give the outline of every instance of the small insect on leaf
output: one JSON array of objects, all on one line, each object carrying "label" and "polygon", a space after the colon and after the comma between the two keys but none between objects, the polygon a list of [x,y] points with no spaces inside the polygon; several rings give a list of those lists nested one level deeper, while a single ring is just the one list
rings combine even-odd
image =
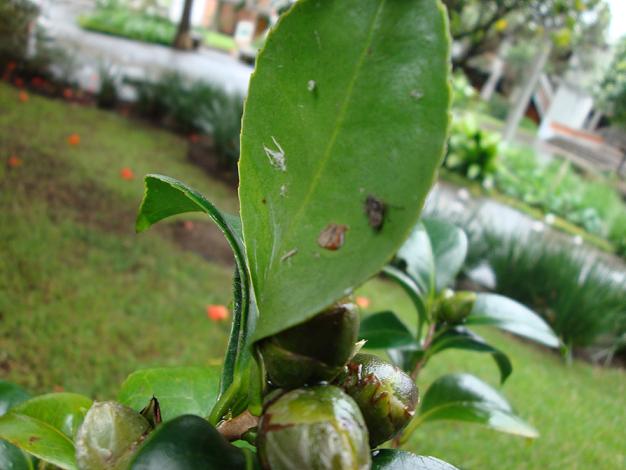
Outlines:
[{"label": "small insect on leaf", "polygon": [[365,212],[368,218],[369,224],[375,231],[380,231],[383,227],[386,209],[386,207],[383,201],[369,194],[365,202]]},{"label": "small insect on leaf", "polygon": [[328,224],[321,232],[317,240],[318,243],[321,247],[331,251],[335,251],[343,246],[345,239],[345,233],[348,229],[348,225],[338,224]]}]

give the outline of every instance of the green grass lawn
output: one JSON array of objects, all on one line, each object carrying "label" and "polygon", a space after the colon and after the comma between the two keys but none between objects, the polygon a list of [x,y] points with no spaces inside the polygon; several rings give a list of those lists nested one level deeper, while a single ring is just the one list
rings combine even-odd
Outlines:
[{"label": "green grass lawn", "polygon": [[[132,222],[143,192],[141,176],[149,172],[160,172],[184,180],[207,195],[223,210],[237,211],[235,192],[186,162],[184,140],[114,114],[31,96],[30,101],[20,104],[16,90],[0,84],[0,377],[17,382],[36,393],[62,388],[102,398],[113,397],[123,377],[136,368],[172,364],[201,365],[221,360],[229,325],[207,320],[205,304],[230,302],[231,267],[221,259],[211,261],[180,241],[180,221],[171,222],[135,236]],[[506,436],[476,426],[439,423],[421,427],[409,444],[413,451],[446,459],[464,469],[607,469],[624,468],[624,424],[626,420],[626,376],[622,370],[604,370],[579,362],[567,369],[557,356],[490,330],[480,331],[498,347],[510,353],[515,371],[503,390],[519,414],[540,430],[541,438],[534,442]],[[469,371],[497,385],[497,370],[490,358],[475,354],[446,352],[436,357],[426,369],[419,384],[422,391],[439,373]],[[370,311],[394,309],[410,324],[415,323],[410,304],[396,286],[374,279],[358,290],[372,300]],[[120,178],[120,169],[130,167],[137,176],[131,182]],[[6,163],[11,154],[22,158],[22,166],[10,169]],[[81,143],[73,148],[65,141],[70,133],[79,133]],[[209,236],[207,254],[225,247]],[[206,230],[197,217],[190,217],[196,230]]]}]

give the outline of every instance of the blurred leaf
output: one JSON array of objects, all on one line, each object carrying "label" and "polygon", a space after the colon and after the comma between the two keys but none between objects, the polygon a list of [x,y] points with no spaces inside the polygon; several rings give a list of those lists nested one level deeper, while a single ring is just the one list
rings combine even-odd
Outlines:
[{"label": "blurred leaf", "polygon": [[464,263],[467,254],[468,246],[468,240],[464,231],[456,226],[441,220],[430,218],[423,218],[422,222],[428,234],[432,248],[434,258],[435,274],[435,291],[438,292],[452,284],[456,278]]},{"label": "blurred leaf", "polygon": [[4,380],[0,380],[0,416],[5,414],[14,406],[26,400],[31,397],[24,389],[13,383]]},{"label": "blurred leaf", "polygon": [[65,434],[68,438],[73,439],[86,414],[94,401],[82,395],[71,393],[54,393],[35,397],[15,407],[12,412],[31,417],[49,425]]},{"label": "blurred leaf", "polygon": [[461,327],[457,327],[447,331],[440,336],[438,335],[426,352],[429,357],[439,352],[449,349],[458,349],[491,354],[499,369],[501,383],[505,382],[512,372],[512,365],[507,355],[485,342],[483,338],[469,330]]},{"label": "blurred leaf", "polygon": [[3,440],[0,440],[0,469],[13,470],[34,470],[33,459],[17,447]]},{"label": "blurred leaf", "polygon": [[423,423],[440,420],[446,420],[470,422],[481,424],[498,431],[529,438],[538,438],[538,432],[530,425],[514,414],[507,400],[488,384],[469,374],[449,374],[441,377],[432,383],[424,395],[418,416],[409,424],[403,436],[405,442],[414,430]]},{"label": "blurred leaf", "polygon": [[193,469],[220,470],[224,469],[243,470],[258,468],[255,456],[249,451],[240,449],[230,444],[220,435],[218,431],[205,420],[196,416],[188,415],[182,415],[160,426],[150,434],[148,438],[138,450],[130,465],[129,470],[184,470]]},{"label": "blurred leaf", "polygon": [[367,341],[364,347],[375,349],[380,349],[395,348],[417,343],[411,332],[393,312],[388,311],[373,314],[364,318],[361,322],[359,334],[359,338]]},{"label": "blurred leaf", "polygon": [[373,452],[372,470],[456,470],[456,467],[437,458],[420,456],[414,454],[406,451],[395,449],[382,449]]},{"label": "blurred leaf", "polygon": [[492,325],[519,336],[526,338],[553,348],[559,347],[561,343],[548,324],[535,313],[523,305],[509,298],[497,294],[479,293],[473,309],[466,321],[467,325]]},{"label": "blurred leaf", "polygon": [[379,0],[304,0],[296,2],[273,30],[258,58],[245,107],[241,144],[239,195],[245,244],[260,316],[255,336],[257,340],[302,323],[378,272],[397,250],[416,222],[441,160],[448,123],[449,91],[449,44],[445,12],[438,2],[386,2]]},{"label": "blurred leaf", "polygon": [[63,432],[42,421],[20,414],[11,412],[0,418],[0,437],[5,440],[40,459],[67,470],[73,470],[77,469],[76,465],[74,444]]},{"label": "blurred leaf", "polygon": [[383,270],[383,272],[400,285],[407,294],[415,306],[418,316],[418,324],[417,339],[421,338],[421,334],[423,325],[428,319],[425,303],[420,290],[413,278],[399,269],[388,264]]},{"label": "blurred leaf", "polygon": [[219,392],[220,367],[172,367],[170,368],[155,368],[136,371],[129,375],[122,385],[118,397],[119,402],[136,410],[140,410],[145,407],[153,396],[159,401],[160,408],[163,421],[169,421],[181,415],[189,414],[207,417],[215,403]]},{"label": "blurred leaf", "polygon": [[405,265],[403,269],[416,283],[422,295],[426,297],[430,296],[433,292],[435,284],[435,259],[433,249],[429,235],[423,223],[420,221],[413,229],[409,237],[404,243],[396,255],[396,259],[402,261]]},{"label": "blurred leaf", "polygon": [[420,347],[414,346],[408,346],[386,350],[392,363],[404,371],[410,374],[415,368],[424,355],[424,351]]}]

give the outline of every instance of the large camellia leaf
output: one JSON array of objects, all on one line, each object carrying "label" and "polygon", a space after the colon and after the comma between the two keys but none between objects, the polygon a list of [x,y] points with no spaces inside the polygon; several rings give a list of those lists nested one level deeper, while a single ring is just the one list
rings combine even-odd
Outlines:
[{"label": "large camellia leaf", "polygon": [[239,196],[245,245],[260,315],[255,340],[305,321],[378,272],[395,253],[416,222],[442,156],[448,123],[449,93],[449,43],[445,13],[439,1],[359,0],[300,0],[282,18],[259,55],[245,107],[241,143]]},{"label": "large camellia leaf", "polygon": [[456,470],[456,467],[439,459],[432,457],[419,456],[409,452],[396,449],[383,449],[374,451],[372,461],[372,470]]},{"label": "large camellia leaf", "polygon": [[509,298],[497,294],[479,293],[471,313],[466,320],[466,324],[485,325],[492,325],[519,336],[526,338],[553,348],[559,347],[561,342],[546,322],[535,313],[523,305]]},{"label": "large camellia leaf", "polygon": [[435,268],[435,291],[438,292],[452,284],[462,267],[467,254],[468,244],[468,240],[464,231],[457,227],[444,221],[432,218],[424,218],[422,222],[428,234],[431,244],[433,252]]},{"label": "large camellia leaf", "polygon": [[498,392],[489,385],[474,376],[467,374],[449,374],[441,377],[432,383],[424,395],[418,416],[411,421],[407,427],[403,436],[403,441],[407,440],[411,433],[420,425],[426,422],[441,420],[446,420],[470,422],[481,424],[498,431],[529,438],[539,437],[537,431],[522,419],[515,415],[508,401]]},{"label": "large camellia leaf", "polygon": [[183,470],[194,469],[217,470],[227,469],[238,470],[250,470],[258,468],[254,454],[246,449],[240,449],[228,443],[213,426],[203,419],[192,415],[184,415],[160,426],[150,434],[148,438],[138,450],[128,470]]},{"label": "large camellia leaf", "polygon": [[220,369],[216,367],[173,367],[171,368],[159,368],[140,370],[129,375],[122,385],[118,397],[119,402],[138,411],[147,405],[150,399],[154,396],[159,402],[162,419],[168,421],[184,414],[190,414],[207,417],[215,403],[219,392]]}]

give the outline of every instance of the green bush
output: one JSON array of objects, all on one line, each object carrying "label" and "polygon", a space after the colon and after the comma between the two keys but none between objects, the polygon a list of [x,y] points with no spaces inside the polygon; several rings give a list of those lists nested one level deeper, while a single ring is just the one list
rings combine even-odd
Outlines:
[{"label": "green bush", "polygon": [[172,42],[176,32],[176,26],[167,19],[154,15],[149,15],[129,10],[125,8],[117,7],[100,8],[90,15],[80,17],[79,22],[80,26],[86,29],[99,32],[157,44],[170,45]]},{"label": "green bush", "polygon": [[517,235],[504,235],[492,229],[470,231],[471,258],[474,263],[482,258],[492,267],[495,275],[497,292],[515,299],[532,308],[543,316],[567,346],[573,349],[594,346],[606,342],[616,342],[623,331],[623,326],[626,319],[626,285],[620,284],[611,278],[608,269],[588,252],[547,240],[538,234],[525,237]]},{"label": "green bush", "polygon": [[26,54],[27,45],[30,25],[36,18],[39,11],[36,5],[32,2],[28,0],[4,0],[0,2],[0,60],[18,60],[23,58]]},{"label": "green bush", "polygon": [[454,121],[452,127],[448,145],[448,151],[444,163],[445,167],[471,179],[481,181],[486,186],[491,186],[498,166],[499,138],[496,134],[480,129],[473,117],[467,116],[462,119]]},{"label": "green bush", "polygon": [[550,213],[560,216],[594,234],[606,237],[610,230],[611,223],[619,212],[626,209],[616,192],[608,183],[603,181],[591,182],[574,172],[570,163],[566,160],[552,160],[548,162],[539,162],[534,152],[530,149],[516,148],[508,148],[502,153],[501,164],[495,177],[496,185],[503,193]]},{"label": "green bush", "polygon": [[129,82],[136,88],[138,96],[137,105],[139,113],[145,117],[161,121],[183,132],[195,132],[212,135],[216,150],[234,165],[238,159],[239,151],[239,137],[241,126],[241,118],[243,111],[243,97],[236,95],[231,95],[215,85],[203,82],[187,83],[179,74],[166,74],[159,80],[155,82]]}]

